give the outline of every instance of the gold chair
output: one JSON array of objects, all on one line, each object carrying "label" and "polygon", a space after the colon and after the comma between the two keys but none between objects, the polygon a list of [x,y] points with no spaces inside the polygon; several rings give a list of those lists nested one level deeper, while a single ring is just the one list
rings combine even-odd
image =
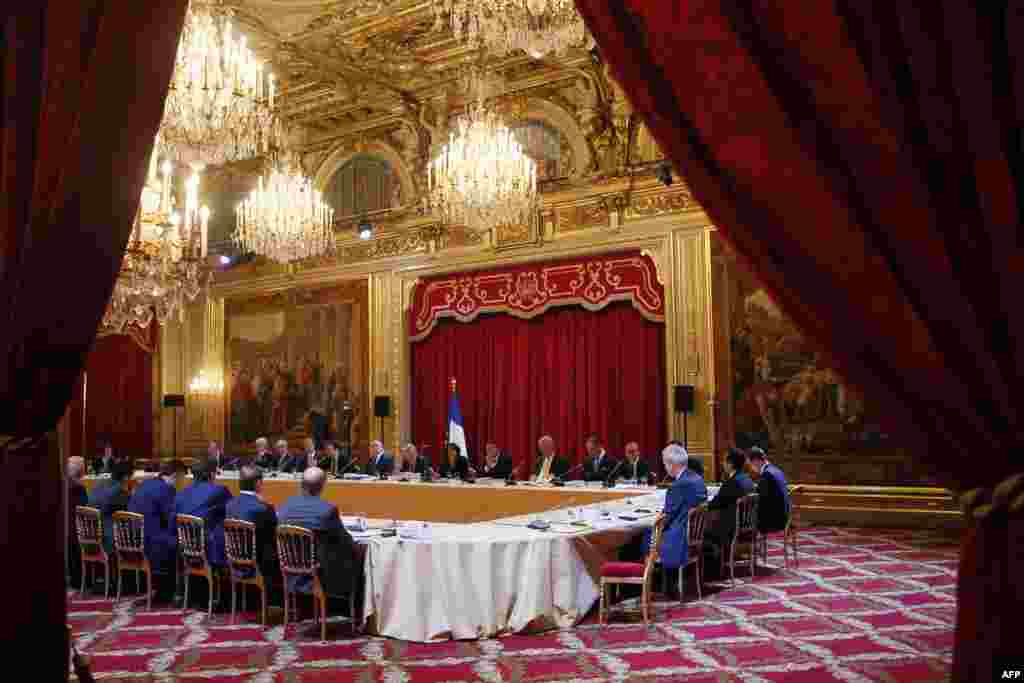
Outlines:
[{"label": "gold chair", "polygon": [[703,549],[708,507],[706,502],[688,511],[688,558],[686,564],[678,568],[678,586],[680,602],[684,600],[685,577],[685,570],[691,566],[695,566],[695,576],[698,599],[702,598],[703,557]]},{"label": "gold chair", "polygon": [[[297,604],[294,593],[289,588],[289,577],[312,577],[314,605],[314,612],[321,625],[321,639],[326,640],[326,616],[327,597],[320,579],[320,564],[316,539],[313,532],[301,527],[290,525],[278,525],[276,533],[276,543],[284,586],[284,624],[286,630],[290,617],[290,612],[293,608],[297,612]],[[357,587],[353,584],[353,592],[349,597],[351,624],[353,635],[356,633],[355,594]]]},{"label": "gold chair", "polygon": [[644,562],[605,562],[601,567],[599,615],[599,622],[604,625],[609,600],[615,597],[609,593],[618,585],[642,585],[640,610],[645,624],[650,624],[651,596],[651,587],[652,577],[658,556],[666,519],[665,514],[660,514],[654,525],[648,553]]},{"label": "gold chair", "polygon": [[89,573],[87,568],[91,564],[98,564],[104,567],[105,598],[109,598],[110,582],[110,558],[104,549],[103,540],[103,528],[102,513],[97,508],[86,506],[76,506],[75,515],[75,525],[80,551],[82,574],[80,595],[84,595],[86,579]]},{"label": "gold chair", "polygon": [[780,532],[767,533],[761,532],[760,537],[760,550],[763,564],[767,565],[767,543],[768,537],[777,533],[782,533],[785,568],[789,568],[789,555],[791,550],[795,567],[799,568],[798,551],[798,534],[801,523],[796,502],[796,496],[803,493],[804,485],[789,485],[790,509],[786,527]]},{"label": "gold chair", "polygon": [[142,514],[121,511],[114,513],[112,517],[114,552],[117,562],[117,600],[120,601],[122,592],[122,579],[124,571],[135,571],[137,585],[141,585],[141,573],[146,575],[147,610],[151,608],[153,586],[152,579],[153,575],[151,565],[144,552],[144,518]]},{"label": "gold chair", "polygon": [[736,504],[736,524],[733,536],[729,544],[727,561],[724,551],[722,555],[723,563],[728,562],[731,583],[735,584],[735,569],[737,548],[741,545],[749,548],[751,579],[756,575],[756,558],[758,550],[759,533],[757,523],[758,493],[751,493],[739,498]]},{"label": "gold chair", "polygon": [[232,597],[231,608],[232,624],[235,620],[237,592],[240,586],[242,597],[242,610],[246,610],[246,586],[256,586],[261,595],[261,624],[266,626],[267,600],[267,586],[256,559],[256,533],[255,524],[243,520],[227,519],[224,524],[225,534],[225,546]]},{"label": "gold chair", "polygon": [[206,578],[209,588],[209,596],[208,613],[211,617],[218,582],[219,574],[209,563],[206,552],[206,542],[205,521],[199,517],[179,513],[176,517],[177,522],[178,544],[179,553],[182,561],[182,573],[185,585],[183,610],[187,610],[188,604],[190,577],[197,576]]}]

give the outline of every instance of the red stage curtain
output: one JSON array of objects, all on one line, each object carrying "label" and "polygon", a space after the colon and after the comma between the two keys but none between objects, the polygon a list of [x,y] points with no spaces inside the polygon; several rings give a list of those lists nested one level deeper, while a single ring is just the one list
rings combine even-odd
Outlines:
[{"label": "red stage curtain", "polygon": [[649,457],[663,447],[666,439],[664,325],[647,321],[629,302],[616,302],[595,313],[578,306],[553,309],[540,316],[526,320],[503,314],[484,315],[469,324],[443,318],[427,338],[412,345],[412,419],[415,442],[433,444],[432,454],[437,461],[439,446],[446,435],[449,380],[455,377],[469,450],[478,460],[487,441],[493,440],[514,459],[520,479],[532,474],[538,437],[548,432],[555,439],[558,450],[577,465],[586,435],[593,431],[605,438],[609,452],[620,455],[625,442],[635,440]]},{"label": "red stage curtain", "polygon": [[[109,335],[98,339],[89,354],[85,368],[87,394],[83,403],[82,382],[78,382],[73,400],[69,407],[67,427],[70,431],[71,454],[84,456],[88,461],[102,454],[97,445],[102,441],[111,441],[115,453],[134,458],[146,458],[154,456],[152,386],[153,352],[142,348],[136,340],[127,335]],[[83,433],[83,404],[86,410]],[[158,338],[154,331],[151,336]]]},{"label": "red stage curtain", "polygon": [[[1020,193],[1024,180],[1021,122],[1024,117],[1024,15],[1017,4],[968,0],[928,3],[861,0],[854,2],[577,0],[577,4],[614,74],[664,150],[722,232],[806,333],[828,351],[845,374],[888,410],[893,425],[951,487],[988,487],[1021,469],[1019,455],[1024,438],[1024,404],[1015,396],[1024,381],[1024,318],[1017,300],[1024,288]],[[1019,525],[1007,524],[1005,510],[969,531],[963,548],[955,674],[958,680],[989,680],[995,657],[1016,652],[1016,627],[1024,602],[1020,587],[1024,555],[993,550],[1020,547]]]},{"label": "red stage curtain", "polygon": [[12,652],[33,652],[33,675],[40,680],[64,680],[67,674],[63,553],[64,512],[60,463],[38,437],[53,429],[64,412],[109,299],[136,212],[149,154],[162,113],[188,0],[125,2],[121,0],[36,0],[5,4],[0,45],[0,267],[0,440],[5,476],[1,477],[5,544],[21,559],[8,565],[6,609],[20,616],[3,625],[4,641]]}]

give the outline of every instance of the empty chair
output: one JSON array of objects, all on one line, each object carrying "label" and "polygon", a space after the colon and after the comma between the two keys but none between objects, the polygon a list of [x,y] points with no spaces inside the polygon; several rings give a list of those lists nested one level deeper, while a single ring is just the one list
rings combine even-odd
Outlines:
[{"label": "empty chair", "polygon": [[729,543],[728,554],[723,553],[723,561],[729,564],[730,582],[735,583],[735,574],[736,554],[739,546],[749,547],[750,557],[750,570],[752,579],[756,573],[756,559],[759,535],[757,524],[757,509],[759,494],[754,493],[741,497],[736,504],[736,524],[733,536]]},{"label": "empty chair", "polygon": [[86,506],[77,506],[75,512],[75,528],[79,545],[82,570],[82,575],[80,593],[84,594],[86,579],[89,573],[88,566],[94,564],[102,565],[104,570],[105,591],[105,597],[109,597],[110,579],[110,558],[104,549],[102,513],[97,508]]},{"label": "empty chair", "polygon": [[232,621],[234,621],[236,609],[237,591],[241,590],[243,612],[246,608],[246,586],[255,586],[259,590],[261,598],[261,624],[266,625],[267,599],[267,589],[266,580],[259,567],[256,554],[256,528],[254,523],[235,519],[227,519],[224,524],[225,534],[225,546],[232,597],[231,604]]},{"label": "empty chair", "polygon": [[176,517],[177,522],[178,544],[179,553],[182,561],[183,577],[185,585],[183,609],[187,609],[188,605],[190,577],[197,576],[205,578],[209,587],[208,613],[212,616],[212,611],[217,583],[218,574],[209,562],[207,556],[205,523],[202,518],[178,513]]},{"label": "empty chair", "polygon": [[142,514],[121,511],[113,513],[112,519],[113,525],[113,538],[114,550],[117,561],[117,600],[121,600],[122,588],[122,579],[124,571],[136,571],[136,584],[141,587],[141,575],[145,573],[146,579],[147,609],[151,608],[152,592],[152,570],[151,565],[144,551],[144,518]]},{"label": "empty chair", "polygon": [[601,567],[599,615],[599,622],[604,625],[610,601],[615,597],[609,594],[617,584],[641,585],[641,614],[645,624],[650,624],[651,594],[651,584],[653,571],[657,561],[666,520],[665,514],[660,514],[655,522],[647,555],[644,562],[605,562]]},{"label": "empty chair", "polygon": [[[278,525],[276,532],[277,547],[284,586],[285,629],[287,629],[291,610],[295,609],[297,614],[296,592],[290,589],[289,577],[309,577],[312,582],[312,594],[314,601],[314,612],[321,624],[321,639],[326,641],[326,615],[327,597],[320,579],[321,564],[318,555],[318,545],[313,532],[301,527],[289,525]],[[355,609],[356,591],[354,586],[348,597],[352,630],[354,635],[356,618]]]}]

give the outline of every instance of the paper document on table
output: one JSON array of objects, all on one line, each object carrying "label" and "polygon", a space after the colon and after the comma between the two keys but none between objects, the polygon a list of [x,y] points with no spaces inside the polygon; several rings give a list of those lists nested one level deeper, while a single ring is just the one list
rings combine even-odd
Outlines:
[{"label": "paper document on table", "polygon": [[576,534],[587,531],[589,527],[583,527],[569,523],[552,523],[549,530],[556,533],[565,534]]}]

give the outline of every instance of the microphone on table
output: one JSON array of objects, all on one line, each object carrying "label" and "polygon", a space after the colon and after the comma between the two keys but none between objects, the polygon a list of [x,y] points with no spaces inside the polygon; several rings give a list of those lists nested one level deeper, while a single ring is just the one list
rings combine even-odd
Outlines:
[{"label": "microphone on table", "polygon": [[505,486],[513,486],[517,485],[517,481],[515,479],[515,475],[518,471],[520,469],[520,465],[515,465],[506,477],[505,482]]},{"label": "microphone on table", "polygon": [[337,478],[341,478],[343,474],[356,463],[355,458],[350,458],[349,462],[342,468],[343,469],[334,476]]},{"label": "microphone on table", "polygon": [[566,471],[563,475],[554,477],[551,481],[551,484],[556,487],[565,485],[566,477],[574,471],[583,467],[583,462]]},{"label": "microphone on table", "polygon": [[619,460],[615,466],[606,478],[604,482],[604,488],[610,488],[614,486],[615,476],[623,464],[625,460]]}]

